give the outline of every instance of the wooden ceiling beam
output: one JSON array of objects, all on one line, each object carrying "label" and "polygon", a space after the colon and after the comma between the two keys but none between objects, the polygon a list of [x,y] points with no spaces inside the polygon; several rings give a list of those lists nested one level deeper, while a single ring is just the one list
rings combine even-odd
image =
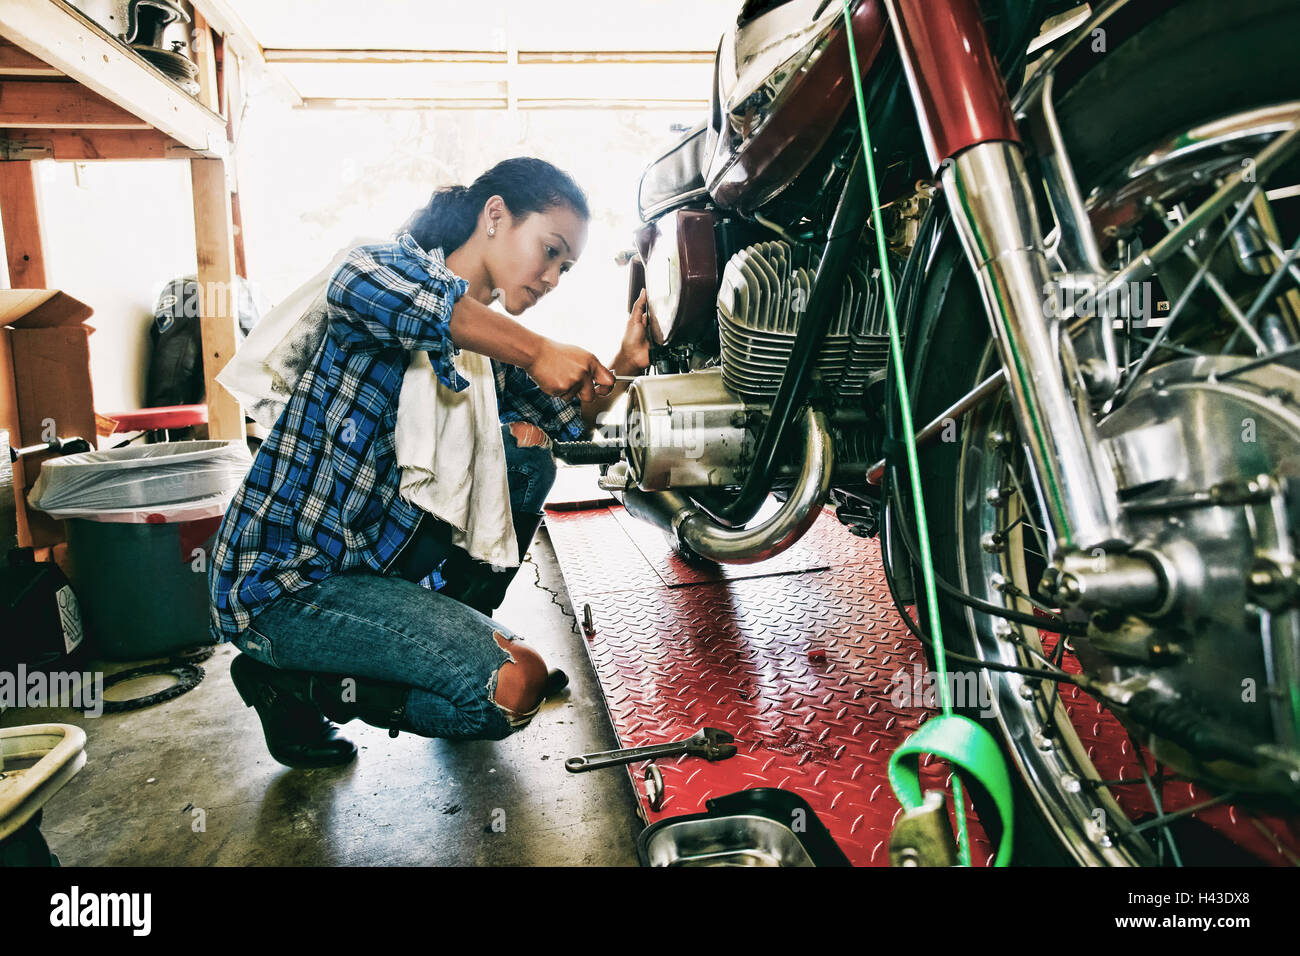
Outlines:
[{"label": "wooden ceiling beam", "polygon": [[414,50],[265,49],[264,53],[267,63],[312,64],[479,63],[495,63],[504,65],[507,61],[507,54],[503,51],[436,51]]},{"label": "wooden ceiling beam", "polygon": [[[329,64],[490,63],[507,64],[509,51],[491,51],[375,50],[371,49],[302,49],[270,48],[263,51],[267,64]],[[713,64],[715,54],[711,51],[552,51],[519,50],[518,57],[519,64],[564,64],[583,65],[606,64]]]},{"label": "wooden ceiling beam", "polygon": [[[299,108],[312,109],[411,110],[505,110],[509,108],[509,101],[504,97],[468,99],[304,97]],[[702,99],[635,99],[563,98],[521,98],[516,102],[519,110],[652,110],[656,109],[697,110],[707,108],[709,101]]]},{"label": "wooden ceiling beam", "polygon": [[0,128],[77,129],[149,129],[149,123],[72,80],[0,80]]},{"label": "wooden ceiling beam", "polygon": [[415,110],[483,110],[506,109],[508,105],[506,97],[453,99],[359,98],[304,97],[298,108],[311,109]]},{"label": "wooden ceiling beam", "polygon": [[82,162],[118,160],[191,159],[204,155],[182,146],[164,134],[152,129],[135,130],[109,129],[46,129],[0,130],[0,160],[26,160],[47,159]]},{"label": "wooden ceiling beam", "polygon": [[29,77],[33,76],[56,77],[63,75],[60,71],[7,40],[0,38],[0,76],[15,77]]}]

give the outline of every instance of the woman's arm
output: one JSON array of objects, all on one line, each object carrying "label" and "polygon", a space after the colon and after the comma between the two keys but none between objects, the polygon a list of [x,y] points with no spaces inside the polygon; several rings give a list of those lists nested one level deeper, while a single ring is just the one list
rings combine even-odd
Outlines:
[{"label": "woman's arm", "polygon": [[329,331],[340,343],[362,348],[378,346],[427,352],[442,383],[453,390],[463,390],[469,383],[457,374],[453,360],[456,349],[448,328],[454,304],[465,294],[467,284],[423,255],[415,255],[399,243],[378,243],[354,248],[333,272],[328,284],[326,298],[330,306]]},{"label": "woman's arm", "polygon": [[424,350],[429,354],[443,384],[460,391],[467,383],[455,371],[453,356],[461,346],[526,370],[544,392],[555,397],[593,399],[597,389],[615,385],[613,375],[588,351],[545,338],[466,295],[466,283],[438,262],[399,243],[357,247],[352,251],[332,276],[326,298],[336,309],[330,320],[334,334],[342,341]]},{"label": "woman's arm", "polygon": [[508,317],[466,296],[461,296],[451,314],[450,333],[455,344],[525,370],[543,392],[552,396],[566,398],[578,397],[586,402],[596,398],[595,386],[611,387],[616,384],[613,374],[591,353],[578,347],[559,343],[540,335]]}]

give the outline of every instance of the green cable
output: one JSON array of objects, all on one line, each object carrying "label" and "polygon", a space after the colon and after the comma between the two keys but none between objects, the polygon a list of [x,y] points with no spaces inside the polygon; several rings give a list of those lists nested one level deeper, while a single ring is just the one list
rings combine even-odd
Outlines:
[{"label": "green cable", "polygon": [[[872,205],[874,226],[890,334],[891,355],[895,368],[909,472],[912,485],[927,609],[930,621],[943,715],[951,716],[952,708],[929,537],[921,484],[915,432],[912,418],[910,397],[903,361],[892,279],[888,261],[883,218],[866,115],[865,102],[855,44],[849,0],[843,0],[843,12],[862,143],[862,147]],[[954,773],[952,779],[960,866],[971,866],[971,861],[962,790],[958,774]]]}]

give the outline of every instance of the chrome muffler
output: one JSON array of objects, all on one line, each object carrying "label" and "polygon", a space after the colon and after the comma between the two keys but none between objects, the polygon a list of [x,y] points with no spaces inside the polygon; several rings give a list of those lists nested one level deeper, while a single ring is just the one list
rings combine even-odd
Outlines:
[{"label": "chrome muffler", "polygon": [[765,560],[785,551],[804,534],[816,519],[829,492],[834,464],[833,446],[825,413],[808,409],[803,418],[804,449],[799,477],[789,496],[776,513],[760,524],[744,528],[726,528],[716,522],[679,490],[646,491],[630,486],[621,492],[623,503],[630,514],[663,530],[677,546],[686,548],[703,557],[722,563],[748,564]]}]

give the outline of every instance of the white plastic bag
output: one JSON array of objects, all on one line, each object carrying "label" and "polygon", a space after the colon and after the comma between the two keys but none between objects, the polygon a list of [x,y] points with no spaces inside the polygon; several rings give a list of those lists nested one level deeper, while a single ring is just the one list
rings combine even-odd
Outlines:
[{"label": "white plastic bag", "polygon": [[224,441],[188,441],[132,446],[70,455],[43,461],[39,477],[27,497],[30,506],[45,512],[57,520],[84,517],[93,518],[114,511],[145,512],[160,511],[158,506],[231,496],[236,491],[251,467],[252,459],[244,440]]},{"label": "white plastic bag", "polygon": [[103,523],[152,524],[174,524],[224,516],[235,494],[235,490],[220,494],[176,503],[145,507],[136,507],[117,509],[109,509],[87,514],[65,513],[55,516],[61,520],[66,518],[90,520]]},{"label": "white plastic bag", "polygon": [[240,401],[247,416],[268,429],[273,428],[286,406],[298,381],[319,347],[327,328],[327,306],[325,294],[329,279],[348,253],[357,246],[382,241],[377,239],[358,238],[337,253],[325,268],[299,287],[258,322],[245,340],[239,345],[235,355],[217,375],[216,380]]}]

